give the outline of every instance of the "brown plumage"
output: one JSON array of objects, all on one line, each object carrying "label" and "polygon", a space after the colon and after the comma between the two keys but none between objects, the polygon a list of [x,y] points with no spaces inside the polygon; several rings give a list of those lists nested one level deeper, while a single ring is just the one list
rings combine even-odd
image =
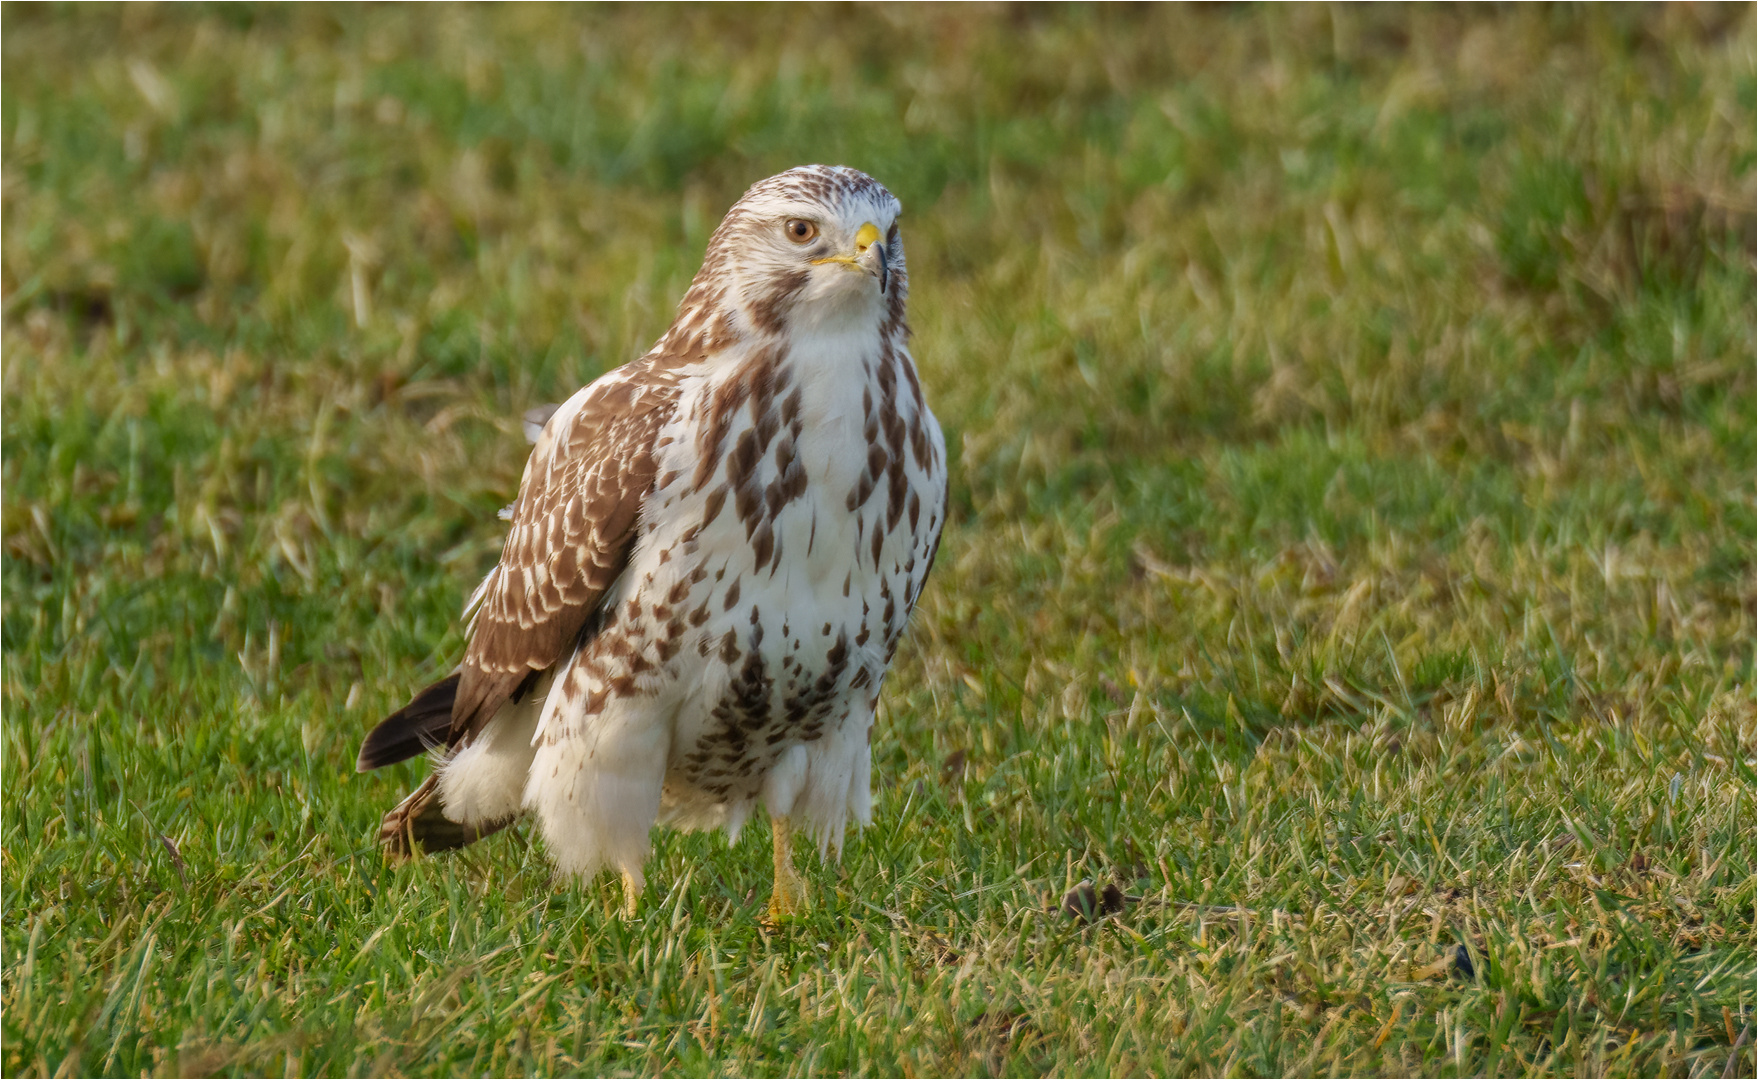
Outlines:
[{"label": "brown plumage", "polygon": [[790,909],[799,890],[784,852],[791,814],[826,848],[840,848],[845,825],[870,815],[868,736],[881,684],[933,561],[945,515],[946,451],[907,349],[907,275],[894,197],[864,173],[813,165],[756,184],[722,221],[672,327],[647,355],[604,376],[532,426],[542,426],[523,478],[500,562],[475,593],[468,648],[457,672],[381,723],[360,753],[364,770],[442,743],[439,771],[386,817],[381,835],[391,849],[456,847],[533,811],[561,868],[584,875],[607,863],[621,867],[633,899],[653,822],[736,832],[759,800],[777,822],[778,905]]}]

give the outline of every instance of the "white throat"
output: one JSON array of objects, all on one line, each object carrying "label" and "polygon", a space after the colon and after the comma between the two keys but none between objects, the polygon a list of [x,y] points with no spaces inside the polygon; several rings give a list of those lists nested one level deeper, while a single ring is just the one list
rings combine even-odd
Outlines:
[{"label": "white throat", "polygon": [[839,267],[828,267],[815,274],[797,299],[790,314],[790,325],[796,337],[827,334],[839,336],[863,333],[876,343],[884,314],[884,298],[878,288],[877,279],[865,273],[848,271]]}]

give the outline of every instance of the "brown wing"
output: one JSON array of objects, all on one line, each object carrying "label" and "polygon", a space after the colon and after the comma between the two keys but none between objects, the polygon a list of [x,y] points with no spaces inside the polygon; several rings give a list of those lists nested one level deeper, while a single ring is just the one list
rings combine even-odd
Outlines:
[{"label": "brown wing", "polygon": [[575,641],[628,560],[642,504],[655,481],[654,443],[677,403],[678,383],[672,374],[643,359],[597,381],[571,416],[567,405],[550,421],[528,462],[501,559],[480,604],[454,699],[449,742],[454,745],[479,730],[534,672],[550,668]]}]

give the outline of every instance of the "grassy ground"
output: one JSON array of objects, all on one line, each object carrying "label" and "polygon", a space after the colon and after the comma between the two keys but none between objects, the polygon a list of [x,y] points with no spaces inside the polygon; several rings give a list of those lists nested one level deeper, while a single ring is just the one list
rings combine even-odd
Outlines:
[{"label": "grassy ground", "polygon": [[[251,8],[4,10],[4,545],[4,1073],[1313,1073],[1752,1075],[1754,1020],[1754,9],[1391,10]],[[819,906],[795,926],[763,929],[769,839],[659,836],[640,919],[616,918],[617,882],[557,883],[527,831],[398,869],[371,848],[377,817],[426,767],[353,775],[355,746],[372,721],[456,661],[461,599],[494,558],[525,452],[516,417],[640,352],[664,328],[720,213],[752,179],[814,159],[869,169],[905,202],[918,358],[955,455],[953,525],[880,716],[877,819],[834,867],[807,860]],[[1055,910],[1083,877],[1142,898],[1093,926]]]}]

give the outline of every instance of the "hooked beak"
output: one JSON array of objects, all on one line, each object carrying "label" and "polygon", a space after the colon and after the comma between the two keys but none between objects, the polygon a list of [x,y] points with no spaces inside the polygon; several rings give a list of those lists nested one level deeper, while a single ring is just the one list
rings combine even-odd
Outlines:
[{"label": "hooked beak", "polygon": [[888,257],[878,229],[874,224],[867,222],[856,233],[854,255],[838,255],[812,260],[814,265],[830,263],[842,264],[853,270],[865,272],[878,277],[881,293],[886,293],[889,285]]}]

